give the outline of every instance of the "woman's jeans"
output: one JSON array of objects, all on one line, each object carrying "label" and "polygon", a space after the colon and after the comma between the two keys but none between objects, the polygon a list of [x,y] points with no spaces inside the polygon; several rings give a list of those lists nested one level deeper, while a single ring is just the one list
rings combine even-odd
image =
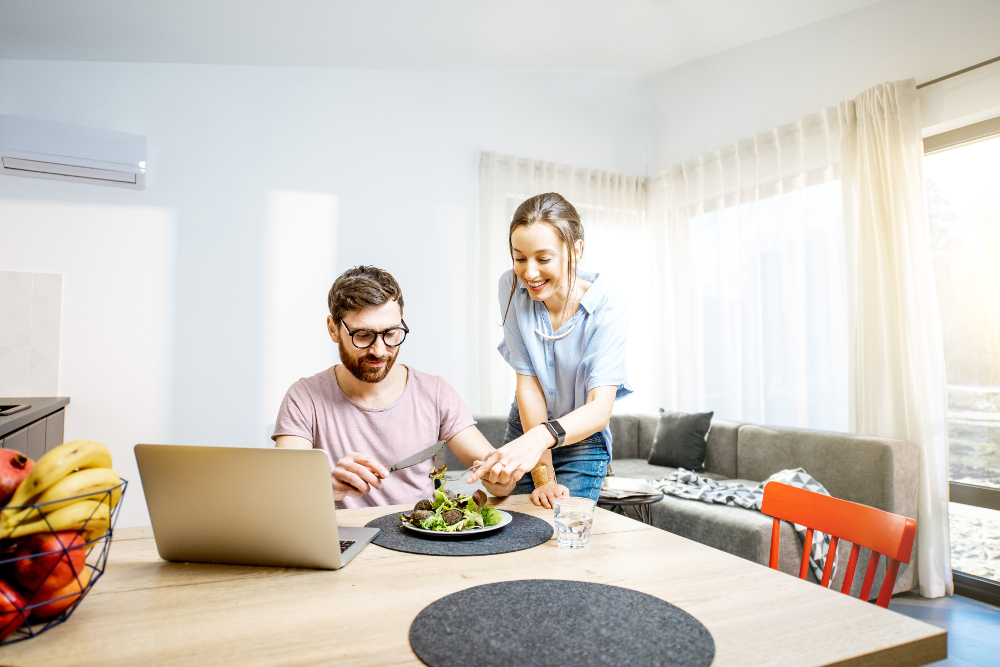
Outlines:
[{"label": "woman's jeans", "polygon": [[[598,432],[580,442],[575,444],[552,449],[553,465],[558,483],[568,488],[571,496],[578,497],[586,497],[597,501],[610,460],[602,431]],[[524,434],[516,399],[510,409],[504,441],[505,445]],[[512,494],[531,494],[535,488],[531,475],[527,474],[519,481]]]}]

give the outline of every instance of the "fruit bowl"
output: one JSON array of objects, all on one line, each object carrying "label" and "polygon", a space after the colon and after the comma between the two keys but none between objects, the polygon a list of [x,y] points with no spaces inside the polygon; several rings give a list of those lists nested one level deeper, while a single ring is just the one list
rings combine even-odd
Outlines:
[{"label": "fruit bowl", "polygon": [[114,527],[127,482],[122,479],[120,484],[104,491],[28,505],[4,507],[0,513],[0,646],[31,638],[66,620],[103,575]]}]

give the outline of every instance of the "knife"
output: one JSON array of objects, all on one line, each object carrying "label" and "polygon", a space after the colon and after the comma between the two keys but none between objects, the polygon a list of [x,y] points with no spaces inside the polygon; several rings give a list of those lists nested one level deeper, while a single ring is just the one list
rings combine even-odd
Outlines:
[{"label": "knife", "polygon": [[444,447],[445,443],[442,441],[422,450],[416,454],[402,460],[391,466],[388,470],[390,474],[396,471],[413,466],[426,460],[434,456]]}]

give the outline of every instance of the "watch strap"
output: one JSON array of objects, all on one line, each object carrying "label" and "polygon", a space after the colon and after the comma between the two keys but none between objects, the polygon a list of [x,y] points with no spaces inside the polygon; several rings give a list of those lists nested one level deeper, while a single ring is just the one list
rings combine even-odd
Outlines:
[{"label": "watch strap", "polygon": [[551,434],[556,438],[556,442],[548,448],[560,447],[564,443],[566,432],[557,420],[550,420],[543,423]]}]

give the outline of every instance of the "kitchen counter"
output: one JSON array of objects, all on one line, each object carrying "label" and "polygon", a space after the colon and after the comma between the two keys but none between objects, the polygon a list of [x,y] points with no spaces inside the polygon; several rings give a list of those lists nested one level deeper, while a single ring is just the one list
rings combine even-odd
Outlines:
[{"label": "kitchen counter", "polygon": [[0,406],[30,404],[31,408],[6,416],[0,414],[0,439],[28,425],[55,413],[62,409],[70,403],[70,397],[0,397]]}]

